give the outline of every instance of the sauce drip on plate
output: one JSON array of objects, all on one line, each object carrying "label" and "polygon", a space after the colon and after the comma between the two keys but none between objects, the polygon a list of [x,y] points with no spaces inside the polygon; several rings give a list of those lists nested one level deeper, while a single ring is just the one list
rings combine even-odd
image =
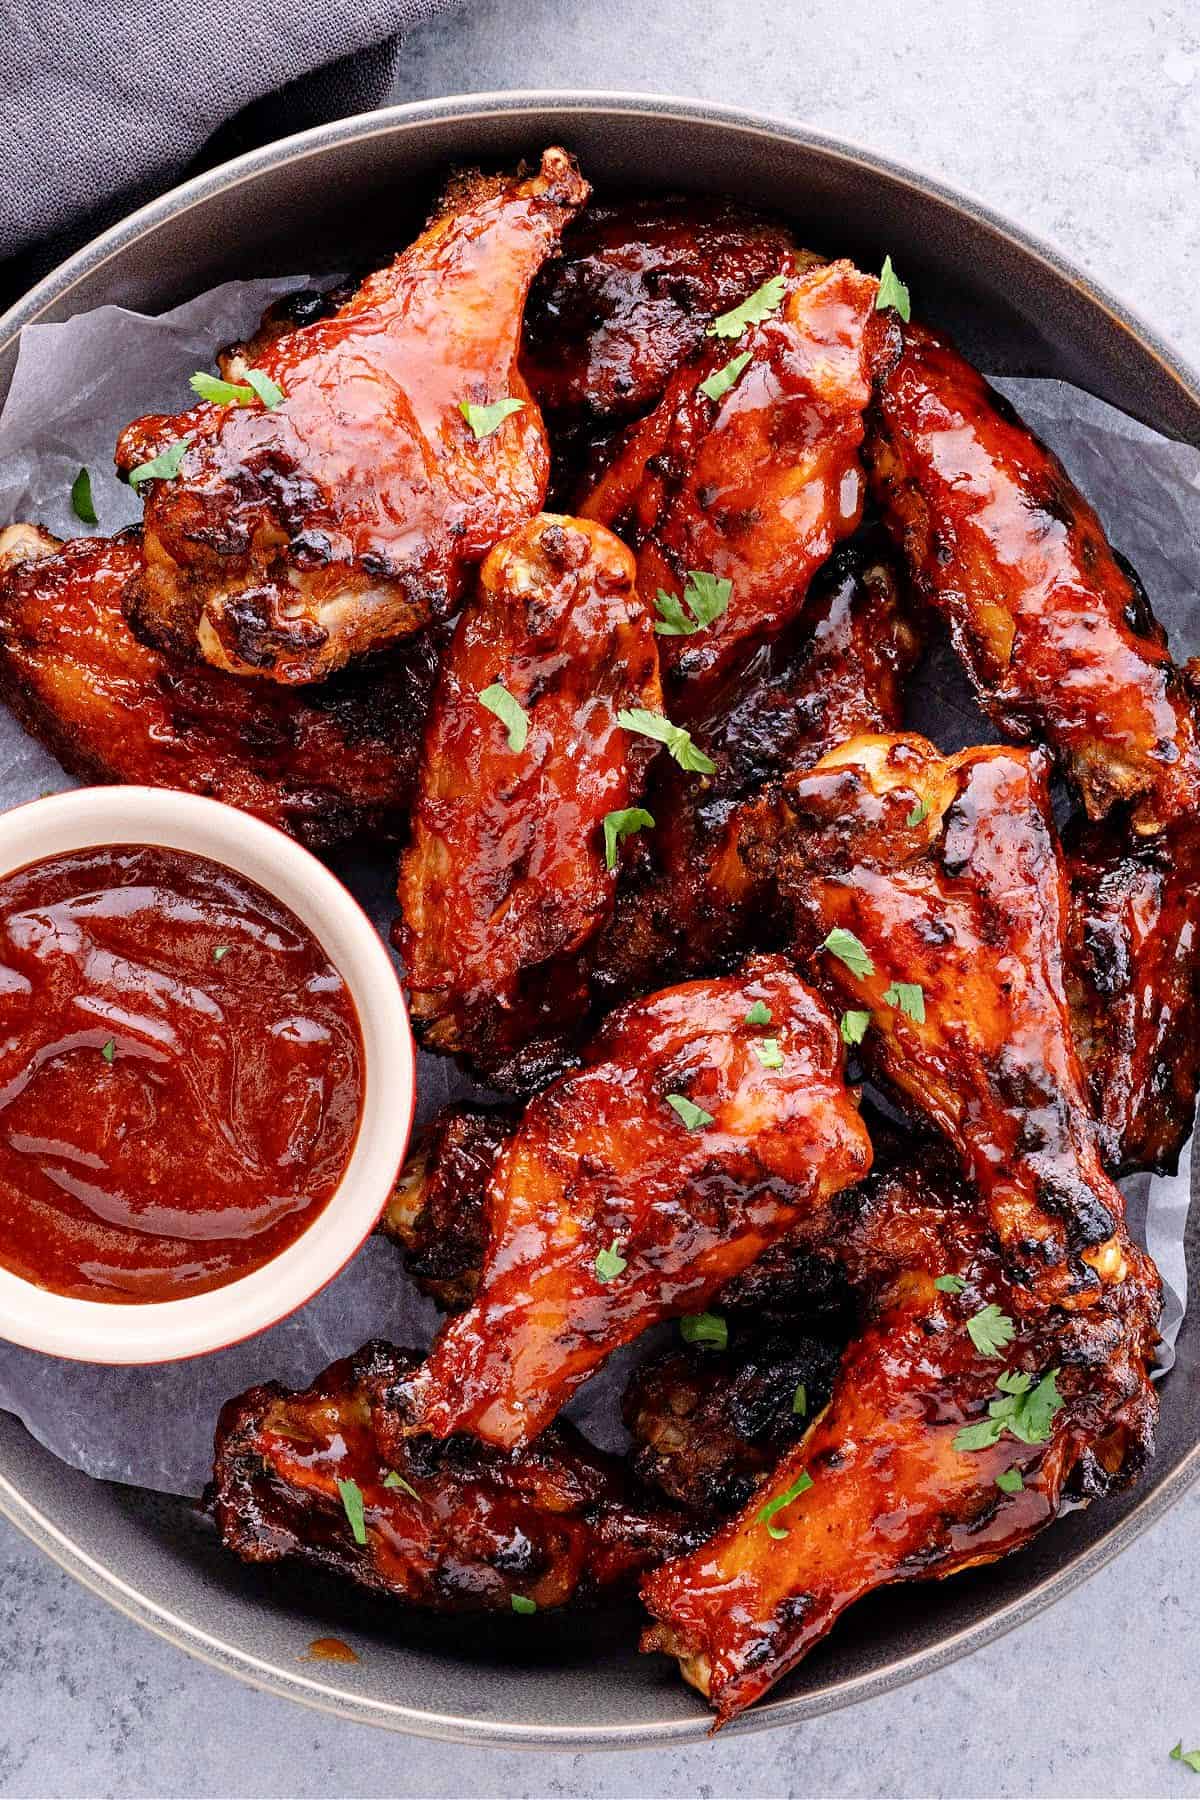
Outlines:
[{"label": "sauce drip on plate", "polygon": [[174,1299],[216,1288],[268,1262],[301,1235],[334,1194],[351,1155],[361,1114],[364,1058],[358,1020],[347,986],[315,937],[292,912],[236,871],[190,853],[133,845],[82,850],[38,862],[0,881],[0,1264],[47,1289],[76,1297],[132,1304]]}]

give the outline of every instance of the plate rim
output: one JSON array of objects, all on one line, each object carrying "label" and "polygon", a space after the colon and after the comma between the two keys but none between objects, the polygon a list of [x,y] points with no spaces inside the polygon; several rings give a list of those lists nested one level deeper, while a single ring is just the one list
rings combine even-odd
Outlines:
[{"label": "plate rim", "polygon": [[[608,90],[524,88],[452,95],[400,104],[311,127],[203,171],[115,222],[46,274],[0,316],[0,356],[46,310],[134,242],[180,214],[273,168],[318,156],[335,144],[379,137],[442,121],[552,112],[662,118],[679,124],[701,123],[811,149],[877,177],[881,174],[977,220],[1064,279],[1150,354],[1200,412],[1200,375],[1168,339],[1111,288],[1099,283],[1048,239],[1030,231],[979,197],[918,165],[770,112],[668,94]],[[360,1694],[258,1657],[180,1616],[104,1565],[69,1536],[0,1471],[0,1513],[77,1580],[120,1612],[202,1662],[259,1689],[339,1717],[436,1741],[548,1750],[646,1749],[705,1741],[713,1721],[698,1701],[695,1716],[605,1726],[509,1723],[477,1715],[451,1715]],[[1019,1627],[1101,1570],[1182,1497],[1200,1473],[1200,1436],[1190,1449],[1105,1532],[1023,1593],[930,1646],[910,1651],[867,1673],[840,1679],[835,1687],[768,1699],[721,1730],[721,1741],[738,1734],[792,1725],[875,1697],[943,1668]]]}]

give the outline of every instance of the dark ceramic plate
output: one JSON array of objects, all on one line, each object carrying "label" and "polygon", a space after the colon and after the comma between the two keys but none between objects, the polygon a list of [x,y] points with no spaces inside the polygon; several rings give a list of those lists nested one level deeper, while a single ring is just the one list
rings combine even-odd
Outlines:
[{"label": "dark ceramic plate", "polygon": [[[0,322],[0,398],[10,382],[19,328],[35,319],[54,321],[109,301],[158,311],[231,277],[351,266],[390,253],[419,216],[447,163],[526,156],[555,141],[574,149],[594,183],[725,192],[793,216],[805,241],[877,267],[888,250],[932,317],[990,371],[1058,376],[1090,390],[1163,432],[1200,445],[1200,384],[1152,332],[1050,250],[978,204],[866,152],[776,121],[693,103],[640,96],[533,93],[460,98],[395,109],[309,132],[204,175],[115,227],[54,273]],[[248,1569],[224,1557],[185,1503],[89,1480],[40,1449],[13,1417],[0,1414],[0,1508],[80,1579],[147,1626],[232,1674],[351,1718],[455,1740],[548,1746],[643,1745],[700,1738],[710,1718],[663,1658],[638,1658],[633,1614],[541,1621],[537,1635],[506,1621],[452,1625],[377,1608],[285,1572]],[[1135,1492],[1065,1518],[1016,1557],[946,1583],[900,1587],[857,1609],[776,1695],[730,1730],[797,1722],[932,1671],[1022,1622],[1104,1564],[1182,1493],[1199,1468],[1200,1309],[1192,1309],[1179,1335],[1177,1363],[1165,1386],[1159,1453]],[[301,1661],[310,1639],[331,1632],[352,1635],[362,1662],[348,1668]],[[1196,1226],[1187,1238],[1190,1280],[1200,1277]]]}]

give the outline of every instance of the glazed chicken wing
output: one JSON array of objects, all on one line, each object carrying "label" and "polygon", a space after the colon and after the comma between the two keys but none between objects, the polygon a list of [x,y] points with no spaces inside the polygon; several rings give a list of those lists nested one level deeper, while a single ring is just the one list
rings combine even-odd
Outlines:
[{"label": "glazed chicken wing", "polygon": [[777,639],[760,647],[753,660],[716,694],[694,729],[716,767],[713,774],[697,780],[664,757],[655,762],[645,803],[656,824],[639,835],[623,867],[613,914],[595,943],[590,961],[593,991],[602,1004],[650,991],[661,983],[715,970],[730,955],[772,938],[770,881],[752,873],[739,851],[744,802],[787,771],[807,768],[830,748],[857,733],[899,729],[902,722],[902,685],[917,656],[920,638],[912,613],[898,586],[886,540],[871,532],[843,547],[815,579],[799,621]]},{"label": "glazed chicken wing", "polygon": [[377,1343],[330,1367],[303,1393],[268,1382],[227,1403],[218,1422],[211,1507],[225,1546],[249,1563],[299,1560],[415,1606],[442,1612],[513,1611],[515,1599],[540,1609],[560,1606],[629,1580],[696,1536],[677,1512],[641,1493],[616,1460],[595,1450],[567,1424],[554,1427],[533,1446],[511,1457],[475,1443],[407,1440],[383,1456],[371,1424],[376,1396],[419,1362],[418,1354]]},{"label": "glazed chicken wing", "polygon": [[[630,429],[601,480],[582,506],[583,513],[610,525],[638,551],[638,588],[650,609],[662,594],[660,626],[673,626],[660,643],[670,715],[690,721],[702,710],[715,688],[759,642],[777,633],[796,615],[815,571],[860,521],[865,483],[858,455],[872,380],[897,348],[896,327],[875,305],[879,285],[845,261],[811,269],[804,258],[786,258],[780,265],[775,309],[733,338],[714,336],[696,359],[675,373],[654,411]],[[714,590],[702,630],[689,595],[696,574],[730,586]],[[715,401],[703,388],[736,360],[740,364],[732,385]]]},{"label": "glazed chicken wing", "polygon": [[367,831],[394,834],[403,820],[420,753],[421,734],[438,657],[439,634],[423,632],[392,652],[313,690],[254,687],[230,675],[145,646],[130,631],[121,608],[124,589],[141,562],[137,534],[60,542],[34,527],[14,526],[0,533],[0,696],[71,773],[89,780],[177,788],[215,797],[263,818],[315,848]]},{"label": "glazed chicken wing", "polygon": [[904,353],[882,380],[867,448],[875,496],[906,554],[923,595],[943,613],[984,706],[1006,734],[1048,742],[1078,788],[1090,817],[1101,818],[1118,801],[1131,804],[1134,829],[1148,835],[1200,809],[1200,737],[1192,682],[1172,665],[1164,638],[1136,581],[1109,547],[1097,516],[1059,463],[974,369],[932,333],[912,326],[904,331]]},{"label": "glazed chicken wing", "polygon": [[944,758],[922,738],[878,736],[851,740],[767,800],[748,855],[766,860],[796,910],[799,945],[819,981],[848,1007],[844,1027],[858,1026],[867,1060],[952,1141],[988,1209],[1004,1251],[1026,1285],[1027,1301],[1069,1295],[1094,1300],[1097,1285],[1120,1276],[1121,1258],[1113,1239],[1121,1198],[1101,1164],[1098,1136],[1071,1031],[1064,972],[1068,904],[1064,871],[1052,826],[1043,760],[1037,753],[987,746]]},{"label": "glazed chicken wing", "polygon": [[516,1129],[517,1115],[511,1109],[455,1104],[443,1108],[417,1142],[396,1182],[378,1228],[404,1248],[406,1269],[419,1288],[446,1310],[460,1310],[474,1300],[490,1231],[489,1184],[500,1151]]},{"label": "glazed chicken wing", "polygon": [[1200,822],[1174,827],[1148,842],[1130,844],[1106,822],[1070,832],[1065,844],[1070,900],[1067,979],[1075,1039],[1087,1074],[1093,1108],[1102,1126],[1106,1161],[1115,1172],[1173,1171],[1193,1126],[1200,1075],[1200,926],[1195,917],[1195,898],[1200,889]]},{"label": "glazed chicken wing", "polygon": [[425,1365],[390,1397],[396,1434],[469,1432],[506,1449],[533,1439],[610,1353],[658,1320],[702,1309],[719,1288],[794,1224],[868,1169],[871,1146],[842,1078],[841,1048],[832,1018],[781,958],[758,958],[733,977],[687,984],[626,1007],[609,1019],[586,1053],[584,1063],[533,1100],[495,1167],[487,1197],[492,1231],[474,1304],[443,1328]]},{"label": "glazed chicken wing", "polygon": [[[470,571],[502,536],[539,509],[549,471],[546,432],[516,363],[528,286],[589,191],[565,152],[551,149],[532,177],[462,179],[423,234],[386,269],[370,276],[337,313],[265,344],[257,367],[283,396],[276,404],[215,405],[204,402],[175,417],[151,415],[126,428],[118,445],[117,466],[128,474],[186,439],[178,473],[149,483],[145,511],[145,567],[129,598],[138,627],[228,670],[288,683],[309,682],[454,610]],[[499,420],[487,411],[505,400],[520,406]]]},{"label": "glazed chicken wing", "polygon": [[[603,526],[542,514],[497,545],[483,566],[478,600],[463,613],[442,669],[425,743],[410,842],[400,868],[397,943],[404,959],[414,1023],[426,1047],[468,1055],[475,1069],[498,1078],[512,1057],[537,1065],[540,1043],[583,1015],[589,997],[582,952],[611,910],[617,873],[606,851],[604,820],[637,802],[654,744],[617,723],[621,709],[661,710],[657,655],[651,623],[636,593],[632,555]],[[482,696],[518,705],[515,724],[489,709]]]},{"label": "glazed chicken wing", "polygon": [[916,1167],[886,1173],[838,1199],[837,1249],[865,1305],[866,1325],[847,1350],[828,1406],[734,1518],[703,1545],[649,1574],[642,1595],[658,1623],[645,1634],[643,1648],[677,1655],[685,1677],[708,1697],[722,1723],[751,1704],[803,1658],[854,1601],[892,1581],[943,1577],[1009,1553],[1056,1517],[1065,1499],[1088,1499],[1132,1480],[1151,1454],[1158,1399],[1147,1375],[1156,1337],[1160,1287],[1152,1263],[1120,1233],[1124,1272],[1091,1308],[1019,1311],[1021,1296],[998,1257],[984,1215],[933,1154]]}]

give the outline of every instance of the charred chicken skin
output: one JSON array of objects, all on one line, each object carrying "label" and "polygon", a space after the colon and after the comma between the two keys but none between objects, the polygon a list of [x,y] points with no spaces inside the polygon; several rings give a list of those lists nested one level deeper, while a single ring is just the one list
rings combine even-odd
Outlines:
[{"label": "charred chicken skin", "polygon": [[1173,1171],[1193,1125],[1200,1074],[1200,928],[1194,916],[1194,899],[1200,888],[1200,822],[1170,829],[1150,841],[1128,843],[1108,822],[1071,831],[1065,844],[1070,893],[1067,981],[1075,1039],[1086,1070],[1093,1109],[1101,1125],[1105,1158],[1113,1172]]},{"label": "charred chicken skin", "polygon": [[820,982],[858,1017],[866,1058],[919,1113],[947,1135],[979,1191],[1011,1267],[1025,1284],[1019,1304],[1071,1296],[1087,1302],[1123,1271],[1116,1233],[1121,1197],[1101,1164],[1098,1135],[1071,1029],[1064,970],[1068,917],[1067,881],[1052,824],[1043,760],[1037,753],[987,746],[943,758],[925,738],[877,735],[850,740],[764,802],[762,828],[749,855],[768,859],[796,912],[798,949]]},{"label": "charred chicken skin", "polygon": [[474,1304],[443,1328],[424,1366],[389,1397],[397,1435],[467,1432],[508,1450],[537,1436],[605,1357],[658,1320],[703,1309],[713,1294],[797,1221],[868,1170],[870,1142],[842,1077],[841,1047],[833,1019],[781,958],[758,958],[732,977],[681,985],[612,1014],[586,1053],[582,1066],[533,1099],[494,1168],[487,1199],[491,1235]]},{"label": "charred chicken skin", "polygon": [[[468,1055],[475,1069],[496,1076],[515,1053],[536,1063],[539,1043],[583,1015],[589,998],[582,952],[611,911],[617,874],[605,842],[605,818],[637,802],[654,744],[617,723],[622,709],[662,711],[653,629],[635,589],[633,556],[604,527],[555,515],[541,515],[498,544],[483,565],[478,599],[463,613],[441,671],[425,743],[409,845],[400,867],[398,944],[405,964],[414,1024],[427,1047]],[[489,696],[520,709],[506,721],[484,703]]]},{"label": "charred chicken skin", "polygon": [[[866,480],[858,457],[872,382],[898,347],[895,324],[875,307],[878,284],[845,261],[813,268],[803,256],[779,264],[776,309],[732,338],[713,336],[698,357],[675,373],[654,411],[631,428],[580,510],[615,529],[637,552],[639,592],[670,630],[660,638],[669,711],[690,723],[744,656],[795,618],[815,571],[860,522]],[[697,631],[689,586],[696,574],[722,584],[712,598],[722,609]],[[735,360],[744,359],[735,380],[715,401],[704,388]]]},{"label": "charred chicken skin", "polygon": [[932,332],[909,326],[901,358],[882,375],[867,448],[875,497],[904,550],[923,596],[944,615],[983,704],[1006,735],[1048,743],[1077,787],[1090,817],[1101,818],[1118,802],[1131,806],[1134,831],[1148,835],[1200,811],[1200,735],[1193,682],[1171,662],[1164,638],[1135,579],[1110,549],[1097,516],[1059,463],[976,371]]},{"label": "charred chicken skin", "polygon": [[511,1109],[455,1104],[442,1109],[421,1137],[400,1174],[380,1222],[380,1230],[403,1247],[407,1271],[419,1288],[447,1311],[461,1310],[475,1298],[490,1230],[488,1198],[491,1175],[499,1153],[516,1128],[517,1116]]},{"label": "charred chicken skin", "polygon": [[833,1203],[841,1218],[831,1239],[864,1305],[865,1323],[845,1354],[829,1404],[736,1516],[704,1544],[655,1570],[643,1582],[643,1599],[658,1623],[645,1634],[642,1648],[676,1655],[687,1679],[707,1696],[722,1724],[752,1703],[801,1660],[852,1603],[891,1581],[939,1578],[1002,1557],[1026,1542],[1056,1516],[1066,1499],[1091,1499],[1133,1480],[1152,1451],[1158,1397],[1148,1378],[1161,1296],[1154,1264],[1119,1231],[1123,1273],[1091,1307],[1027,1309],[975,1199],[934,1154],[915,1167],[883,1173]]},{"label": "charred chicken skin", "polygon": [[[129,602],[138,629],[232,671],[292,684],[319,680],[353,657],[388,644],[455,609],[471,570],[501,537],[539,509],[547,486],[548,448],[542,421],[517,366],[521,327],[528,286],[589,191],[565,151],[550,149],[531,177],[462,179],[422,235],[387,268],[370,276],[337,313],[263,344],[258,368],[282,395],[276,404],[202,404],[176,417],[149,415],[125,429],[118,446],[117,467],[129,474],[186,439],[177,474],[150,482],[145,506],[145,569],[132,585]],[[507,400],[520,408],[498,421],[486,411]]]},{"label": "charred chicken skin", "polygon": [[0,696],[70,773],[88,780],[176,788],[217,798],[251,812],[316,848],[365,832],[399,832],[416,775],[422,730],[439,653],[436,633],[421,633],[384,657],[312,690],[254,687],[218,670],[146,646],[129,630],[121,606],[125,587],[142,563],[138,535],[81,539],[63,544],[34,526],[14,526],[0,532]]},{"label": "charred chicken skin", "polygon": [[614,913],[597,940],[590,959],[593,996],[601,1005],[651,990],[664,982],[713,971],[754,942],[768,944],[773,936],[770,881],[752,873],[739,851],[745,807],[769,781],[808,767],[833,746],[858,733],[897,730],[902,722],[902,689],[921,644],[916,622],[898,586],[886,541],[873,533],[847,544],[817,576],[798,622],[760,650],[716,696],[693,728],[716,770],[698,779],[661,756],[653,767],[645,804],[656,824],[630,842],[617,891]]},{"label": "charred chicken skin", "polygon": [[683,1516],[639,1490],[618,1461],[595,1450],[568,1424],[553,1427],[534,1445],[512,1457],[469,1441],[403,1440],[382,1453],[373,1425],[379,1391],[394,1385],[419,1361],[419,1354],[374,1342],[352,1357],[335,1363],[302,1393],[268,1382],[228,1402],[219,1420],[210,1506],[225,1546],[247,1562],[298,1560],[414,1606],[441,1612],[513,1611],[515,1599],[538,1609],[558,1607],[627,1582],[696,1536]]}]

